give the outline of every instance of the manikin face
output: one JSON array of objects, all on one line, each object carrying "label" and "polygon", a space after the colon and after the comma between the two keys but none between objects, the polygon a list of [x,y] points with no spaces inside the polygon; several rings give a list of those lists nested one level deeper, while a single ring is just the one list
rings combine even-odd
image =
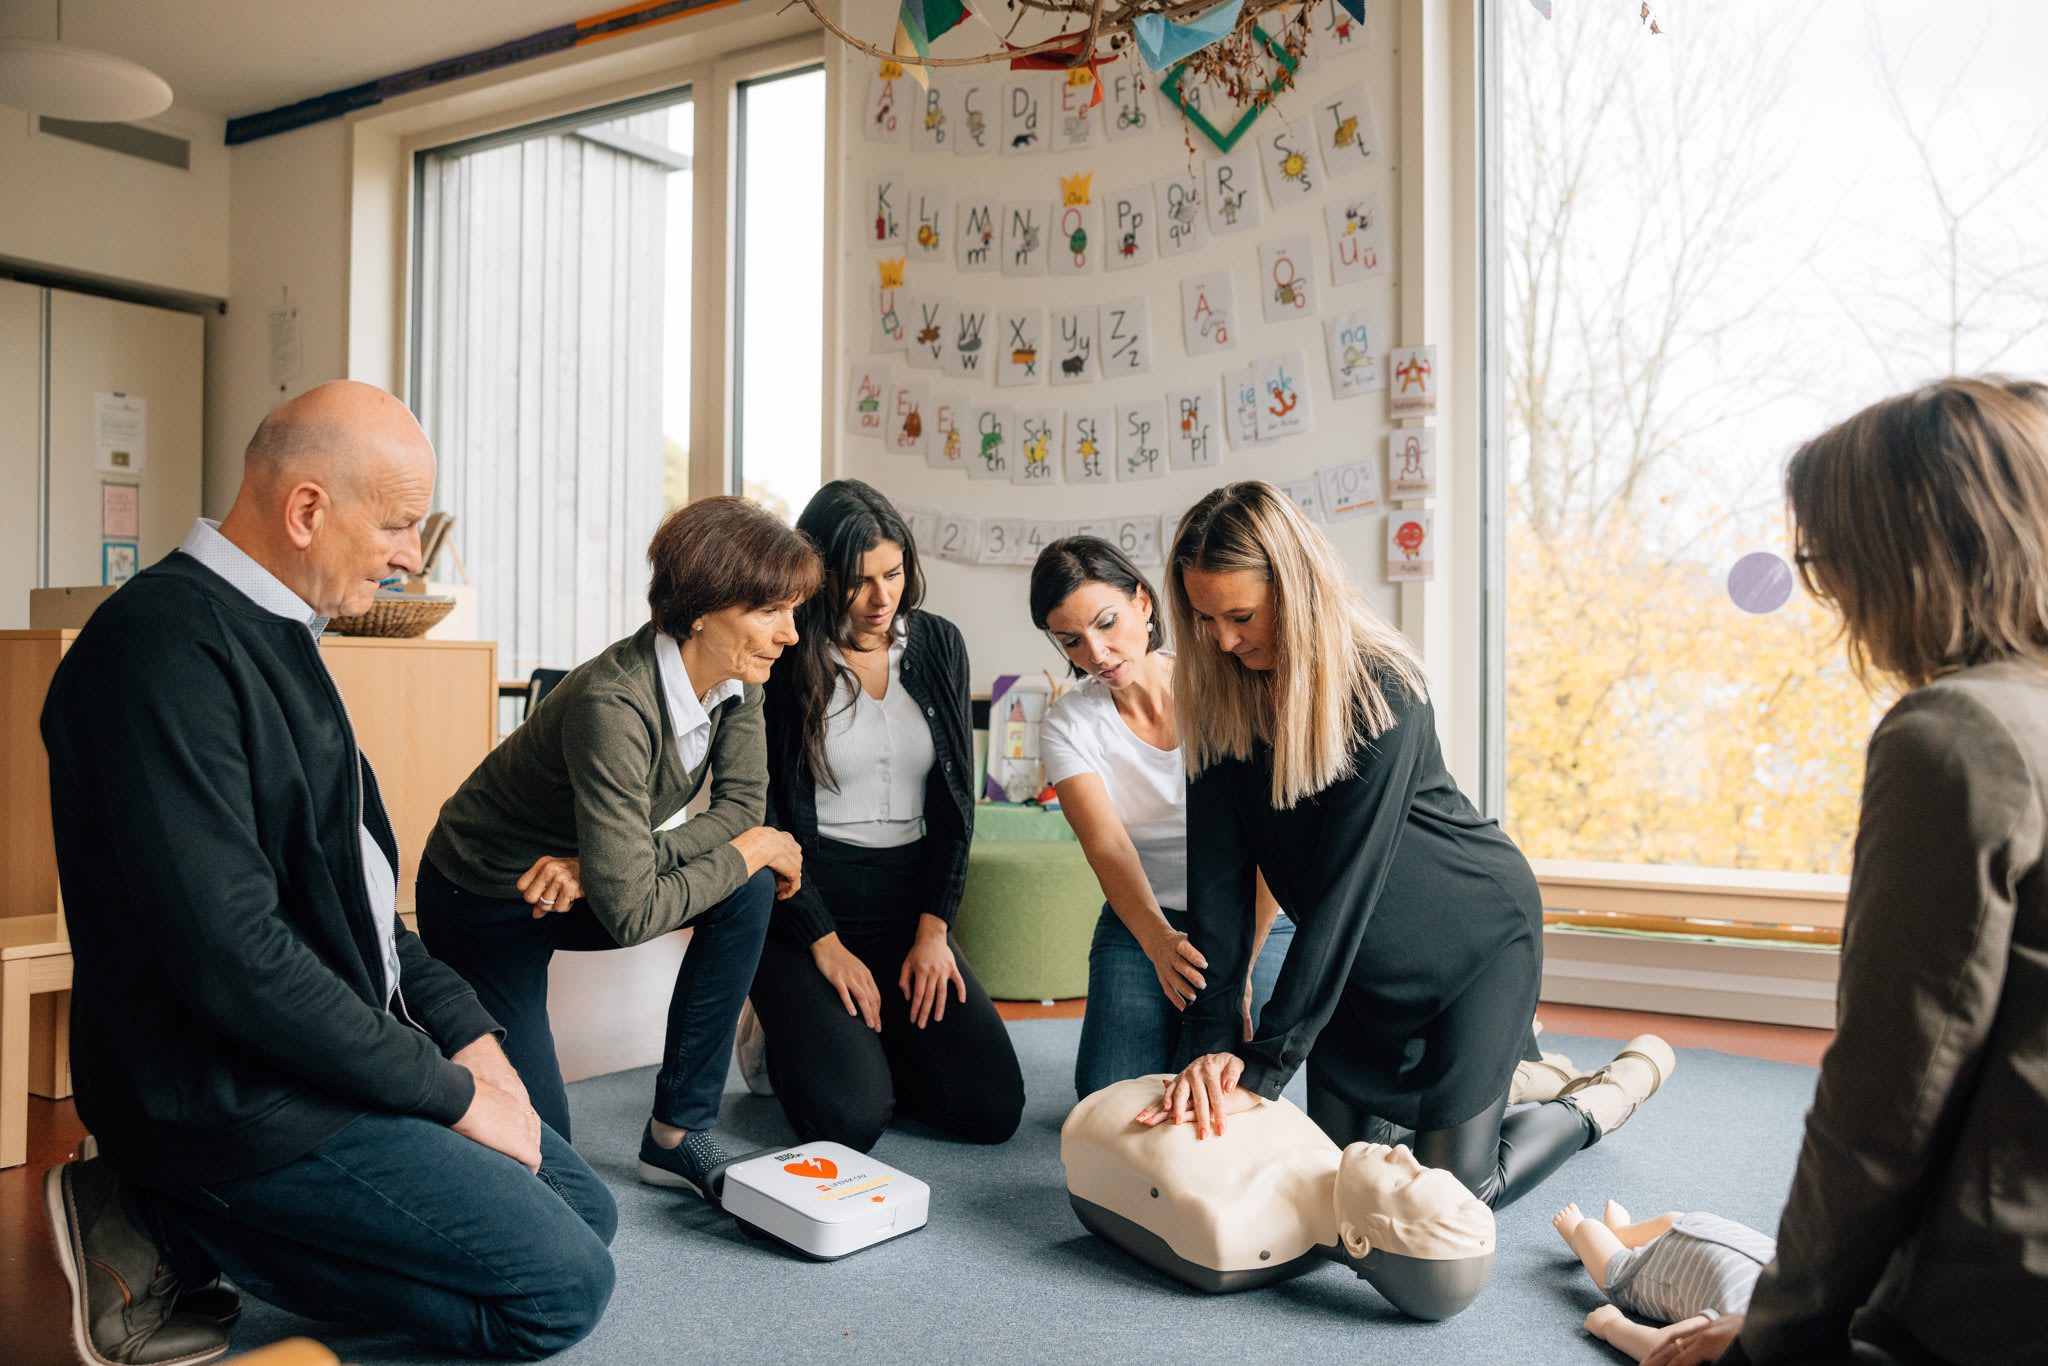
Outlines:
[{"label": "manikin face", "polygon": [[1199,626],[1223,653],[1233,656],[1244,668],[1265,671],[1277,666],[1278,656],[1272,584],[1251,571],[1211,572],[1191,569],[1183,571],[1182,583]]},{"label": "manikin face", "polygon": [[1471,1255],[1491,1249],[1494,1230],[1492,1215],[1450,1171],[1421,1165],[1405,1145],[1354,1144],[1345,1151],[1338,1187],[1338,1214],[1348,1243],[1361,1240],[1402,1254],[1418,1251],[1420,1242],[1434,1245],[1430,1255],[1449,1250]]},{"label": "manikin face", "polygon": [[700,659],[709,661],[720,680],[735,678],[754,685],[765,683],[776,660],[785,649],[799,640],[793,616],[797,603],[796,599],[785,603],[753,608],[737,605],[701,616],[693,625],[691,641]]},{"label": "manikin face", "polygon": [[904,557],[901,545],[884,539],[861,557],[857,572],[859,577],[851,589],[847,609],[855,638],[867,639],[886,634],[892,627],[905,583]]},{"label": "manikin face", "polygon": [[1153,603],[1141,584],[1133,596],[1102,582],[1088,582],[1080,586],[1047,615],[1047,629],[1071,663],[1115,690],[1128,685],[1138,674],[1134,665],[1148,654]]}]

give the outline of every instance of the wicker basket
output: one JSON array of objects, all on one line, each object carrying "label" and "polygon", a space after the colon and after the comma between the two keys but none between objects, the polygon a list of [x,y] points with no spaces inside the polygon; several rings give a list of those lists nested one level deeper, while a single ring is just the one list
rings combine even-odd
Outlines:
[{"label": "wicker basket", "polygon": [[380,592],[369,611],[359,616],[331,619],[326,628],[329,633],[350,636],[389,638],[410,638],[422,636],[450,613],[455,605],[454,597]]}]

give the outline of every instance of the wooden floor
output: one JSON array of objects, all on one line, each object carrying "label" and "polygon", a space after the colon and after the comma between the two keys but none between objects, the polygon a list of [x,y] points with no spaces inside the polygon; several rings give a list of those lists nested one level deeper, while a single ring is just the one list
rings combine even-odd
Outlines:
[{"label": "wooden floor", "polygon": [[[57,1263],[42,1204],[42,1176],[52,1165],[75,1158],[77,1142],[85,1134],[71,1103],[30,1100],[28,1164],[0,1172],[0,1360],[11,1366],[72,1366],[76,1362],[68,1327],[68,1288]],[[1707,1048],[1746,1056],[1815,1065],[1832,1035],[1827,1031],[1545,1003],[1539,1015],[1546,1032],[1623,1040],[1645,1031],[1659,1034],[1674,1046]],[[997,1007],[1005,1019],[1079,1018],[1085,1004],[1078,999],[1050,1003],[1002,1002]],[[1581,1066],[1592,1066],[1593,1060],[1577,1059]]]}]

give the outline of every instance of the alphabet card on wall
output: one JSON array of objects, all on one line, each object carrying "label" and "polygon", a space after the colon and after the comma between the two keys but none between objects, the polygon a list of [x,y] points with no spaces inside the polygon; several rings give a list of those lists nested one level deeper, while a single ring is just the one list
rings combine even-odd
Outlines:
[{"label": "alphabet card on wall", "polygon": [[1433,579],[1434,548],[1432,514],[1429,510],[1393,512],[1387,520],[1388,581],[1393,582],[1426,582]]},{"label": "alphabet card on wall", "polygon": [[954,191],[944,187],[920,187],[909,191],[908,257],[919,263],[942,263],[951,255],[951,246],[948,236],[954,222]]},{"label": "alphabet card on wall", "polygon": [[1024,519],[1010,518],[992,518],[982,520],[980,547],[975,562],[982,564],[1010,564],[1015,562],[1017,548],[1023,537]]},{"label": "alphabet card on wall", "polygon": [[1306,122],[1268,120],[1256,136],[1261,168],[1269,195],[1277,211],[1304,202],[1321,192],[1324,175],[1311,124]]},{"label": "alphabet card on wall", "polygon": [[1094,70],[1088,67],[1069,69],[1056,81],[1053,97],[1050,146],[1053,151],[1068,151],[1088,148],[1104,140],[1096,112],[1102,98]]},{"label": "alphabet card on wall", "polygon": [[1002,95],[1000,82],[992,78],[971,77],[958,82],[951,106],[958,112],[958,125],[954,131],[953,150],[957,156],[981,156],[995,153],[999,135],[999,113]]},{"label": "alphabet card on wall", "polygon": [[1052,386],[1059,387],[1092,382],[1099,376],[1096,347],[1098,338],[1099,308],[1092,307],[1055,311],[1052,315],[1052,347],[1053,367],[1050,374]]},{"label": "alphabet card on wall", "polygon": [[1061,538],[1066,532],[1066,522],[1053,520],[1027,520],[1024,524],[1015,562],[1025,566],[1033,565],[1046,546]]},{"label": "alphabet card on wall", "polygon": [[1059,471],[1055,448],[1059,433],[1061,415],[1059,409],[1021,408],[1015,412],[1017,442],[1012,462],[1012,481],[1018,485],[1050,486],[1057,483]]},{"label": "alphabet card on wall", "polygon": [[992,272],[999,268],[998,230],[1000,209],[995,201],[984,199],[962,201],[957,205],[956,259],[957,269],[963,274]]},{"label": "alphabet card on wall", "polygon": [[882,177],[867,181],[860,229],[871,248],[903,256],[907,236],[903,214],[906,187],[895,177]]},{"label": "alphabet card on wall", "polygon": [[1115,411],[1110,406],[1084,408],[1065,410],[1063,447],[1066,483],[1073,485],[1086,484],[1105,484],[1112,481],[1109,453],[1112,446]]},{"label": "alphabet card on wall", "polygon": [[1301,352],[1295,351],[1269,357],[1259,363],[1259,403],[1256,420],[1259,439],[1270,441],[1308,432],[1312,425],[1312,410],[1307,390],[1305,361]]},{"label": "alphabet card on wall", "polygon": [[1298,234],[1261,245],[1259,254],[1261,299],[1264,319],[1268,323],[1280,323],[1294,318],[1311,317],[1318,311],[1317,288],[1313,283],[1312,248],[1308,234]]},{"label": "alphabet card on wall", "polygon": [[957,305],[951,312],[951,343],[945,355],[943,370],[955,378],[970,379],[986,375],[993,367],[989,355],[992,332],[990,308],[980,305]]},{"label": "alphabet card on wall", "polygon": [[1384,345],[1379,310],[1369,308],[1335,315],[1326,320],[1325,331],[1333,394],[1339,400],[1355,397],[1382,386],[1383,378],[1378,356]]},{"label": "alphabet card on wall", "polygon": [[1389,359],[1391,381],[1389,410],[1393,416],[1426,416],[1436,412],[1438,388],[1433,346],[1392,348]]},{"label": "alphabet card on wall", "polygon": [[1394,429],[1389,435],[1388,480],[1393,498],[1400,499],[1436,496],[1435,430],[1431,428]]},{"label": "alphabet card on wall", "polygon": [[869,142],[892,143],[902,141],[906,123],[904,101],[916,93],[915,83],[906,77],[900,64],[892,61],[883,61],[877,74],[870,79],[865,110],[865,138]]},{"label": "alphabet card on wall", "polygon": [[1181,287],[1184,334],[1189,356],[1198,357],[1227,351],[1235,348],[1236,314],[1233,280],[1226,271],[1185,280]]},{"label": "alphabet card on wall", "polygon": [[1159,116],[1151,77],[1142,71],[1136,58],[1126,58],[1098,70],[1104,89],[1103,116],[1107,135],[1113,142],[1150,134],[1159,125]]},{"label": "alphabet card on wall", "polygon": [[1044,314],[1042,310],[1029,309],[1003,312],[997,316],[1000,341],[996,370],[997,384],[1004,387],[1041,384],[1044,379]]},{"label": "alphabet card on wall", "polygon": [[1373,462],[1361,460],[1323,468],[1319,472],[1325,516],[1331,523],[1365,516],[1378,508],[1380,503],[1378,482]]},{"label": "alphabet card on wall", "polygon": [[1045,146],[1045,129],[1048,82],[1043,76],[1014,75],[1002,83],[1002,101],[1001,149],[1003,155],[1018,155],[1038,152]]},{"label": "alphabet card on wall", "polygon": [[907,314],[908,292],[902,288],[902,262],[883,261],[880,282],[871,287],[870,336],[869,351],[877,354],[905,349],[908,341]]},{"label": "alphabet card on wall", "polygon": [[907,88],[914,101],[910,132],[913,151],[920,153],[938,153],[951,152],[954,139],[953,110],[957,92],[952,84],[935,76],[921,92],[913,86]]},{"label": "alphabet card on wall", "polygon": [[1227,374],[1224,379],[1230,444],[1236,448],[1242,450],[1269,443],[1259,435],[1258,415],[1260,407],[1261,389],[1257,362],[1248,364]]},{"label": "alphabet card on wall", "polygon": [[1195,251],[1207,245],[1210,239],[1202,183],[1189,175],[1163,177],[1153,183],[1159,216],[1158,229],[1159,255],[1169,258]]},{"label": "alphabet card on wall", "polygon": [[1212,234],[1223,235],[1252,230],[1263,223],[1263,208],[1258,192],[1258,156],[1255,148],[1247,147],[1229,155],[1209,158],[1204,165],[1203,196],[1206,203],[1209,227]]},{"label": "alphabet card on wall", "polygon": [[1328,204],[1325,211],[1331,258],[1333,283],[1340,286],[1384,273],[1390,267],[1385,228],[1378,192],[1367,192]]},{"label": "alphabet card on wall", "polygon": [[984,405],[969,408],[966,466],[969,480],[992,480],[1008,482],[1011,475],[1010,463],[1014,416],[1010,406]]},{"label": "alphabet card on wall", "polygon": [[1382,159],[1378,133],[1367,88],[1361,83],[1344,88],[1316,102],[1314,114],[1316,141],[1326,167],[1334,181],[1355,180],[1380,164]]},{"label": "alphabet card on wall", "polygon": [[884,408],[893,379],[887,366],[872,362],[865,364],[856,364],[849,373],[846,425],[848,435],[878,437],[883,432]]},{"label": "alphabet card on wall", "polygon": [[1221,463],[1220,402],[1216,386],[1209,385],[1170,393],[1167,400],[1169,466],[1173,469],[1192,469],[1212,467]]},{"label": "alphabet card on wall", "polygon": [[1001,273],[1007,277],[1027,277],[1045,275],[1047,255],[1047,230],[1050,218],[1050,205],[1040,201],[1019,203],[1005,202],[1001,210]]},{"label": "alphabet card on wall", "polygon": [[1117,406],[1117,482],[1141,481],[1163,477],[1168,468],[1164,446],[1166,425],[1164,403],[1158,399],[1145,399]]},{"label": "alphabet card on wall", "polygon": [[884,438],[887,449],[899,454],[924,455],[928,448],[925,418],[930,402],[930,385],[926,382],[899,374],[891,388]]},{"label": "alphabet card on wall", "polygon": [[1063,200],[1055,212],[1055,243],[1050,255],[1050,272],[1055,275],[1085,273],[1093,271],[1096,258],[1103,250],[1100,211],[1090,200],[1091,173],[1080,173],[1070,177],[1062,177]]},{"label": "alphabet card on wall", "polygon": [[1113,271],[1149,265],[1157,258],[1155,196],[1151,185],[1141,185],[1102,196],[1102,210],[1108,237],[1103,258],[1107,269]]},{"label": "alphabet card on wall", "polygon": [[1296,504],[1311,521],[1321,524],[1327,521],[1323,509],[1320,477],[1311,476],[1305,479],[1280,483],[1277,487]]},{"label": "alphabet card on wall", "polygon": [[947,358],[952,347],[956,326],[956,306],[950,298],[939,296],[911,295],[907,306],[910,332],[908,347],[910,365],[915,369],[947,370]]},{"label": "alphabet card on wall", "polygon": [[935,469],[960,470],[964,468],[965,438],[962,429],[967,413],[968,396],[961,391],[934,391],[931,409],[931,432],[926,454],[928,466]]},{"label": "alphabet card on wall", "polygon": [[1152,347],[1148,300],[1144,295],[1107,302],[1101,306],[1100,364],[1104,379],[1150,374]]},{"label": "alphabet card on wall", "polygon": [[930,544],[933,553],[942,559],[959,563],[974,563],[978,554],[980,535],[978,519],[941,511],[936,514],[934,534]]}]

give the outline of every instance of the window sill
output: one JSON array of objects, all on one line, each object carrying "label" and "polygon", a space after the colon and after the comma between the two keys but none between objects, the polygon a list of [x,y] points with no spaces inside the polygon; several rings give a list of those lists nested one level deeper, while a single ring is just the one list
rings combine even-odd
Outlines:
[{"label": "window sill", "polygon": [[1536,859],[1530,861],[1540,887],[1547,922],[1554,925],[1701,934],[1813,944],[1838,944],[1849,881],[1845,876]]}]

